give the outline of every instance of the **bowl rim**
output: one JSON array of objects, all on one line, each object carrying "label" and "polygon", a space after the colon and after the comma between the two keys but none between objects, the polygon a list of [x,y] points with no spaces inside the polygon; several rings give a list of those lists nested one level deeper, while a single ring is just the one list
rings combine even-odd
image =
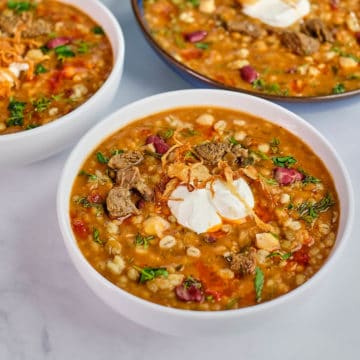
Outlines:
[{"label": "bowl rim", "polygon": [[[329,141],[315,128],[298,115],[277,104],[261,98],[242,93],[213,89],[189,89],[166,92],[154,95],[135,101],[118,109],[101,120],[84,135],[73,149],[66,161],[59,182],[57,192],[57,218],[66,248],[74,264],[81,276],[93,291],[93,287],[89,285],[88,277],[79,270],[84,266],[87,272],[98,284],[110,289],[114,292],[149,311],[159,311],[170,316],[201,319],[225,319],[245,316],[272,309],[284,303],[291,302],[293,298],[302,294],[319,282],[336,261],[343,250],[350,236],[354,217],[354,195],[348,172],[343,162]],[[79,164],[83,163],[92,151],[107,138],[123,127],[144,117],[136,118],[123,124],[119,124],[116,129],[109,131],[103,128],[105,124],[112,124],[121,117],[121,113],[129,111],[134,108],[141,108],[146,104],[161,100],[165,104],[168,97],[181,97],[186,94],[195,94],[202,94],[205,99],[216,95],[227,96],[226,94],[256,101],[261,105],[273,107],[311,132],[312,134],[332,156],[340,170],[344,181],[346,194],[349,202],[340,201],[341,213],[347,213],[348,217],[344,221],[344,228],[342,237],[337,239],[337,243],[321,268],[309,279],[303,284],[287,293],[267,302],[242,308],[230,310],[206,311],[189,310],[169,307],[148,301],[130,293],[118,287],[103,276],[88,262],[78,246],[76,239],[71,228],[69,214],[63,210],[68,209],[72,187]],[[157,113],[175,108],[164,105],[163,109],[155,111]],[[188,106],[214,106],[204,100],[202,104]],[[71,183],[69,190],[66,186],[67,181]],[[275,119],[265,119],[276,124]],[[74,168],[73,159],[78,164]],[[155,114],[151,110],[147,115]],[[289,132],[294,131],[285,127]],[[176,108],[187,107],[182,105]],[[87,141],[93,137],[92,142]],[[223,108],[231,108],[224,105]],[[214,105],[220,108],[221,105]],[[242,111],[237,109],[233,110]]]},{"label": "bowl rim", "polygon": [[278,101],[292,103],[308,103],[327,102],[352,97],[360,94],[360,88],[342,93],[338,94],[332,94],[317,96],[285,96],[269,94],[247,90],[224,84],[200,73],[200,72],[194,70],[179,61],[172,56],[159,45],[151,34],[146,22],[142,13],[142,7],[139,3],[143,4],[143,0],[131,0],[133,13],[138,24],[152,48],[166,60],[170,64],[176,69],[181,71],[202,82],[206,86],[211,86],[216,88],[255,96],[274,101]]},{"label": "bowl rim", "polygon": [[[88,106],[90,106],[106,93],[107,89],[117,74],[123,68],[125,53],[125,42],[122,28],[112,12],[99,0],[87,0],[87,2],[91,2],[100,9],[106,17],[108,21],[115,31],[113,37],[110,37],[110,35],[106,34],[112,47],[113,57],[113,67],[106,80],[96,92],[83,103],[81,104],[69,113],[57,118],[50,122],[35,128],[30,131],[22,130],[18,132],[8,134],[0,135],[0,144],[17,140],[25,139],[35,135],[41,135],[49,131],[55,130],[66,122],[70,123],[69,118],[80,115],[82,112],[86,111]],[[61,2],[68,3],[73,6],[78,8],[93,20],[99,22],[94,17],[89,15],[86,9],[73,0],[58,0]],[[116,52],[113,43],[117,43],[117,50]]]}]

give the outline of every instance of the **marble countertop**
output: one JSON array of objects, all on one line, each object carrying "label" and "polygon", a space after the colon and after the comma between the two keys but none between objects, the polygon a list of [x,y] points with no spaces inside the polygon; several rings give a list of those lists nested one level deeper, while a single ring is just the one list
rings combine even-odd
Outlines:
[{"label": "marble countertop", "polygon": [[[315,295],[309,295],[295,313],[284,313],[271,323],[264,323],[240,334],[222,336],[221,330],[215,339],[184,339],[161,335],[136,325],[115,313],[101,302],[84,283],[72,264],[65,250],[57,223],[55,201],[57,184],[64,162],[69,154],[69,150],[45,161],[21,168],[1,170],[0,183],[0,360],[10,360],[119,359],[123,360],[168,359],[176,360],[197,358],[211,360],[220,358],[309,360],[313,359],[348,360],[359,359],[360,345],[360,279],[359,263],[360,249],[360,221],[356,218],[351,238],[338,262],[328,277],[324,279]],[[159,60],[141,36],[131,12],[129,1],[104,0],[117,17],[124,31],[127,46],[124,77],[110,112],[115,109],[134,100],[160,92],[190,87]],[[360,182],[359,140],[360,134],[360,102],[358,97],[331,103],[315,104],[284,104],[287,108],[301,115],[318,129],[329,139],[345,162],[355,188],[357,214],[360,206],[360,193],[357,186]]]}]

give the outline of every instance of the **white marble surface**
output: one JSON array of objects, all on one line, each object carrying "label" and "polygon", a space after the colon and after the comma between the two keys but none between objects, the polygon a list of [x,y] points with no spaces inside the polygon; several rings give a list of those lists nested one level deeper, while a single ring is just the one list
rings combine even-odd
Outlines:
[{"label": "white marble surface", "polygon": [[[360,243],[360,222],[356,219],[352,236],[341,258],[314,296],[307,298],[295,313],[285,313],[274,322],[261,324],[242,333],[224,337],[220,329],[217,339],[180,339],[157,334],[132,323],[116,314],[97,299],[80,278],[66,253],[57,224],[55,206],[55,193],[60,173],[69,150],[46,161],[22,168],[1,170],[0,183],[0,360],[84,359],[89,360],[104,359],[141,360],[145,359],[172,360],[197,358],[211,360],[220,358],[309,360],[313,359],[348,360],[359,359],[360,345],[360,273],[359,269]],[[105,2],[115,14],[123,27],[127,44],[125,74],[116,99],[111,110],[136,99],[156,93],[190,87],[163,64],[150,49],[143,39],[134,21],[128,1],[106,0]],[[358,186],[360,182],[359,140],[360,130],[360,97],[329,104],[285,105],[290,109],[302,115],[325,135],[333,144],[347,165],[355,188],[356,210],[359,211],[360,197]]]}]

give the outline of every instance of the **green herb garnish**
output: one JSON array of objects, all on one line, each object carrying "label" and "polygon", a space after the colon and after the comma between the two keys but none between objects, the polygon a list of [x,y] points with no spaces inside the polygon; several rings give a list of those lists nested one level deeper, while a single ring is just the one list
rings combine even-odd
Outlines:
[{"label": "green herb garnish", "polygon": [[270,143],[271,151],[274,153],[280,152],[279,151],[280,140],[278,138],[274,138],[270,141],[269,145]]},{"label": "green herb garnish", "polygon": [[13,126],[21,126],[23,125],[24,115],[24,111],[26,106],[26,102],[17,101],[12,98],[11,98],[7,109],[9,110],[10,115],[7,121],[7,125],[8,127]]},{"label": "green herb garnish", "polygon": [[294,157],[290,156],[285,156],[283,157],[274,157],[272,158],[273,164],[279,167],[287,168],[296,163],[297,163],[297,161]]},{"label": "green herb garnish", "polygon": [[238,303],[239,299],[240,298],[236,297],[231,299],[230,299],[226,305],[226,309],[230,310],[231,309]]},{"label": "green herb garnish", "polygon": [[33,107],[36,112],[42,112],[48,109],[49,106],[51,102],[51,99],[45,98],[46,97],[42,97],[32,102]]},{"label": "green herb garnish", "polygon": [[333,87],[332,92],[334,94],[340,94],[345,92],[346,90],[344,84],[340,83],[338,83]]},{"label": "green herb garnish", "polygon": [[75,53],[70,49],[68,45],[63,45],[56,47],[54,50],[57,56],[58,60],[62,61],[63,60],[66,58],[73,57],[75,57]]},{"label": "green herb garnish", "polygon": [[210,44],[209,43],[197,42],[196,44],[195,42],[195,47],[199,49],[205,50],[209,48]]},{"label": "green herb garnish", "polygon": [[161,159],[162,155],[158,153],[147,150],[146,151],[145,149],[144,154],[147,155],[151,156],[157,159]]},{"label": "green herb garnish", "polygon": [[332,206],[335,204],[335,203],[330,194],[326,194],[324,198],[323,198],[318,202],[310,203],[312,202],[305,202],[299,205],[296,209],[299,214],[301,219],[309,223],[311,223],[318,217],[320,213],[325,212]]},{"label": "green herb garnish", "polygon": [[95,26],[92,28],[92,32],[97,35],[104,35],[105,33],[102,27],[100,26]]},{"label": "green herb garnish", "polygon": [[36,6],[36,5],[26,1],[8,1],[7,5],[9,9],[13,10],[18,13],[26,11],[29,11],[35,8]]},{"label": "green herb garnish", "polygon": [[78,50],[78,53],[82,54],[86,54],[88,53],[90,48],[90,44],[84,41],[81,41],[77,43],[78,47],[77,52]]},{"label": "green herb garnish", "polygon": [[157,268],[153,267],[147,267],[141,268],[137,266],[133,266],[140,274],[139,282],[142,283],[152,280],[160,276],[162,276],[166,278],[168,277],[168,272],[166,268],[162,267]]},{"label": "green herb garnish", "polygon": [[39,124],[28,124],[25,129],[26,130],[30,130],[38,127],[42,125]]},{"label": "green herb garnish", "polygon": [[188,128],[181,130],[181,135],[185,137],[191,137],[199,134],[198,133],[196,130]]},{"label": "green herb garnish", "polygon": [[254,284],[256,296],[256,300],[257,302],[261,302],[261,299],[264,282],[264,274],[260,268],[258,267],[256,267],[255,272]]},{"label": "green herb garnish", "polygon": [[107,164],[109,160],[105,155],[102,154],[104,153],[98,152],[96,153],[96,157],[99,163],[103,164]]},{"label": "green herb garnish", "polygon": [[269,158],[264,152],[257,150],[258,151],[252,150],[250,150],[250,153],[253,154],[263,160],[268,160]]},{"label": "green herb garnish", "polygon": [[159,134],[162,138],[167,139],[171,138],[174,134],[174,130],[172,129],[167,129],[163,131]]},{"label": "green herb garnish", "polygon": [[79,173],[80,176],[86,176],[90,179],[88,180],[94,181],[98,180],[98,178],[95,174],[91,174],[83,170],[82,169]]},{"label": "green herb garnish", "polygon": [[314,184],[321,183],[321,180],[305,172],[306,171],[301,168],[298,168],[298,171],[302,173],[304,176],[304,180],[303,178],[302,183],[307,184],[312,183]]},{"label": "green herb garnish", "polygon": [[134,242],[136,246],[143,246],[144,249],[147,249],[149,245],[149,242],[154,239],[154,236],[142,236],[142,235],[138,233],[135,238],[135,240]]},{"label": "green herb garnish", "polygon": [[292,253],[291,252],[285,253],[275,252],[273,252],[266,256],[268,257],[266,258],[279,257],[283,260],[288,260],[292,255]]},{"label": "green herb garnish", "polygon": [[202,287],[202,283],[198,280],[192,277],[193,276],[188,276],[183,282],[183,284],[182,284],[185,289],[188,289],[193,286],[199,289],[203,288]]},{"label": "green herb garnish", "polygon": [[35,74],[38,75],[42,73],[46,73],[48,70],[41,64],[37,64],[35,68]]},{"label": "green herb garnish", "polygon": [[92,237],[94,242],[100,245],[103,245],[104,243],[100,238],[100,234],[98,229],[94,227]]},{"label": "green herb garnish", "polygon": [[186,1],[192,5],[192,6],[197,7],[200,5],[200,0],[188,0]]},{"label": "green herb garnish", "polygon": [[111,155],[113,156],[118,155],[124,153],[124,150],[120,149],[115,149],[111,151]]},{"label": "green herb garnish", "polygon": [[274,186],[279,184],[278,183],[275,179],[265,177],[264,175],[260,174],[259,175],[260,177],[266,184]]},{"label": "green herb garnish", "polygon": [[241,144],[233,137],[235,136],[232,136],[228,138],[229,143],[233,145],[236,145]]}]

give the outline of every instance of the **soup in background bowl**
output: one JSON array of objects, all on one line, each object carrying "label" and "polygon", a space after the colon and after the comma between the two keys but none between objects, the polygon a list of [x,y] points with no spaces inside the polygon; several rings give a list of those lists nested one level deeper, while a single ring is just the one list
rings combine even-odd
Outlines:
[{"label": "soup in background bowl", "polygon": [[147,40],[164,60],[187,80],[200,86],[208,86],[245,92],[272,99],[301,102],[328,100],[353,95],[359,92],[360,26],[360,3],[352,0],[336,1],[297,0],[293,1],[279,0],[259,0],[255,1],[237,0],[203,0],[195,1],[181,0],[177,1],[165,0],[132,0],[134,14]]},{"label": "soup in background bowl", "polygon": [[74,1],[70,0],[60,1],[45,0],[40,2],[30,2],[2,1],[0,9],[0,25],[2,49],[0,76],[1,87],[0,92],[0,149],[4,155],[0,163],[7,165],[18,165],[43,159],[69,146],[80,134],[90,127],[114,96],[122,74],[124,54],[124,42],[119,24],[107,8],[96,0],[84,1]]},{"label": "soup in background bowl", "polygon": [[[64,170],[58,193],[58,212],[60,224],[68,249],[78,269],[98,295],[117,310],[134,320],[159,330],[177,333],[207,329],[208,321],[236,328],[244,325],[236,321],[280,305],[310,287],[328,265],[345,237],[351,219],[352,205],[349,195],[351,190],[345,171],[334,152],[316,130],[288,111],[262,100],[244,95],[219,91],[192,90],[163,94],[137,102],[118,111],[87,134],[71,155]],[[155,313],[158,322],[150,320]],[[190,317],[189,326],[183,322]]]}]

